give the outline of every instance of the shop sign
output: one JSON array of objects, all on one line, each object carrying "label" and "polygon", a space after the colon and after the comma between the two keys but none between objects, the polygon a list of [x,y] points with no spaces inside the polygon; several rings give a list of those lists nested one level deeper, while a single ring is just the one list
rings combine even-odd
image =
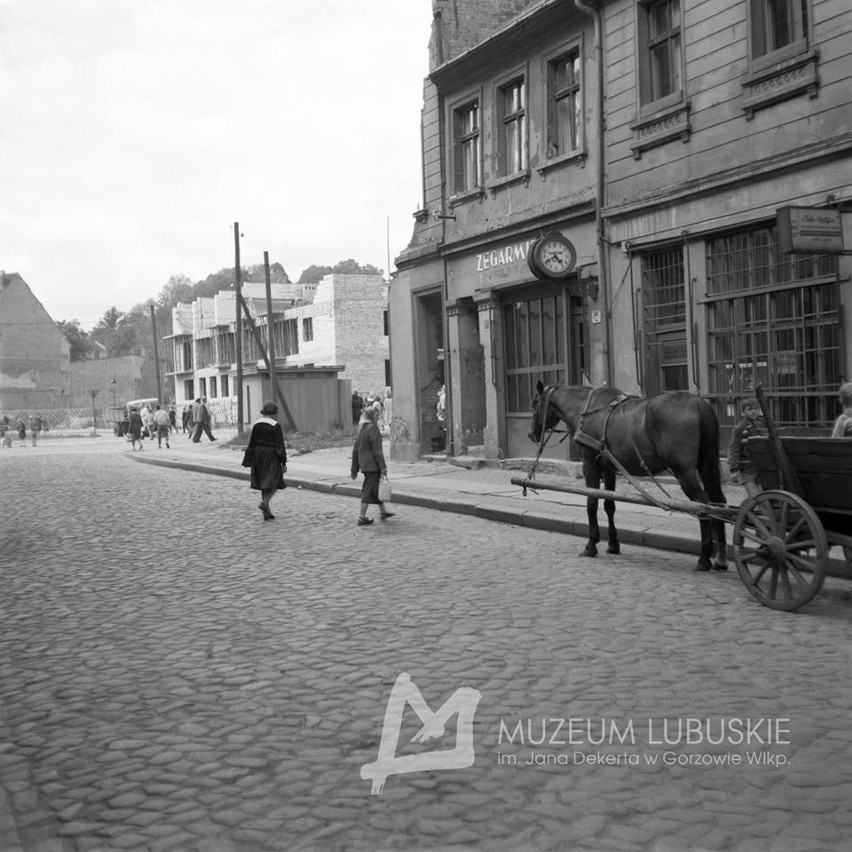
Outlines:
[{"label": "shop sign", "polygon": [[521,262],[526,262],[527,254],[532,238],[520,242],[507,244],[476,254],[476,271],[480,273]]},{"label": "shop sign", "polygon": [[844,242],[840,209],[829,207],[785,207],[777,209],[779,252],[784,253],[814,253],[819,254],[844,252]]}]

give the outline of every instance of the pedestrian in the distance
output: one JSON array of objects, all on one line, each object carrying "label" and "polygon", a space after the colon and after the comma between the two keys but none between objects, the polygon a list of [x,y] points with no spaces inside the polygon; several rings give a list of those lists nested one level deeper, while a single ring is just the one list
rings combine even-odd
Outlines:
[{"label": "pedestrian in the distance", "polygon": [[41,423],[40,418],[36,415],[32,415],[30,419],[29,424],[32,445],[33,447],[37,446],[37,441],[39,433],[41,429]]},{"label": "pedestrian in the distance", "polygon": [[138,410],[134,407],[130,409],[128,432],[131,437],[132,449],[136,451],[136,444],[138,441],[140,452],[143,448],[142,432],[143,428],[142,418]]},{"label": "pedestrian in the distance", "polygon": [[742,419],[734,429],[728,449],[728,463],[732,481],[736,484],[740,484],[745,488],[747,496],[751,497],[761,492],[761,487],[757,477],[757,473],[750,460],[746,443],[749,438],[767,433],[762,417],[759,401],[755,398],[747,398],[740,404]]},{"label": "pedestrian in the distance", "polygon": [[261,417],[253,424],[248,445],[241,465],[251,469],[250,480],[250,488],[261,492],[261,501],[258,505],[266,521],[276,518],[270,507],[270,502],[276,491],[286,487],[283,475],[287,469],[287,454],[281,425],[274,419],[278,413],[278,406],[273,402],[267,401],[260,410]]},{"label": "pedestrian in the distance", "polygon": [[195,423],[195,427],[192,440],[196,443],[200,442],[202,433],[206,434],[210,442],[218,440],[213,435],[211,429],[211,418],[206,403],[206,397],[197,399],[193,412],[193,416]]},{"label": "pedestrian in the distance", "polygon": [[23,420],[18,420],[17,430],[18,436],[22,447],[26,447],[26,425]]},{"label": "pedestrian in the distance", "polygon": [[359,428],[352,451],[351,478],[356,481],[359,471],[364,475],[361,496],[360,513],[356,524],[361,526],[373,524],[373,519],[366,517],[369,504],[379,505],[380,517],[382,521],[392,517],[394,513],[387,511],[384,504],[379,498],[379,484],[382,477],[387,477],[387,468],[382,449],[382,437],[377,424],[379,411],[370,405],[364,409],[359,422]]},{"label": "pedestrian in the distance", "polygon": [[177,416],[175,403],[170,405],[168,412],[168,415],[170,430],[171,431],[177,432],[176,419]]},{"label": "pedestrian in the distance", "polygon": [[169,436],[170,426],[168,414],[158,403],[152,416],[153,423],[153,427],[156,431],[158,443],[158,449],[162,448],[162,443],[164,439],[168,450],[169,447]]},{"label": "pedestrian in the distance", "polygon": [[182,432],[184,433],[189,432],[191,437],[192,430],[191,425],[191,417],[192,409],[189,404],[185,404],[182,409],[181,417],[182,421]]},{"label": "pedestrian in the distance", "polygon": [[351,404],[352,408],[352,419],[353,425],[358,425],[364,405],[364,401],[358,392],[353,392]]}]

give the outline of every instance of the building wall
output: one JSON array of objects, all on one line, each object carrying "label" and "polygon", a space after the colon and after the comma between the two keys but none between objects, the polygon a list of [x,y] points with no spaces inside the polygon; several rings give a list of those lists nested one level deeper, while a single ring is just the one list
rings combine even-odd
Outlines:
[{"label": "building wall", "polygon": [[[451,452],[465,452],[479,430],[485,454],[529,454],[523,435],[530,417],[517,400],[511,408],[509,316],[539,293],[572,314],[562,381],[618,384],[626,390],[648,392],[652,384],[686,388],[712,399],[722,420],[724,440],[740,394],[750,391],[760,369],[774,388],[771,403],[783,419],[824,425],[836,405],[834,382],[847,378],[852,351],[850,286],[852,266],[848,255],[781,257],[774,241],[764,252],[759,240],[775,241],[777,210],[785,206],[824,207],[841,214],[846,248],[852,248],[851,7],[833,0],[809,0],[800,6],[808,17],[807,37],[766,57],[752,56],[752,4],[738,0],[681,1],[681,92],[665,101],[644,105],[639,67],[647,56],[640,32],[646,7],[632,0],[613,0],[589,5],[601,10],[602,93],[593,19],[568,2],[512,3],[485,3],[434,0],[435,20],[422,114],[424,195],[408,246],[400,254],[390,296],[396,414],[408,429],[400,451],[429,450],[430,347],[431,294],[442,294],[439,350],[445,348],[451,419]],[[568,42],[581,47],[583,155],[554,163],[544,160],[546,75],[549,56]],[[518,260],[518,247],[550,227],[561,231],[577,248],[577,280],[567,286],[581,297],[565,300],[536,281]],[[501,126],[498,87],[520,74],[527,83],[528,174],[501,179],[496,155]],[[755,265],[754,294],[738,292],[730,310],[777,312],[777,323],[761,319],[765,341],[755,331],[757,320],[737,320],[725,343],[718,325],[725,303],[709,286],[724,241],[734,246],[756,239],[755,253],[733,248],[722,253],[723,262]],[[479,99],[482,178],[478,191],[453,196],[453,111],[473,98]],[[650,302],[665,275],[680,275],[677,311],[683,339],[668,334],[666,307]],[[738,350],[764,346],[770,354],[719,355],[723,343]],[[721,389],[720,369],[737,379]],[[654,271],[661,258],[672,261],[670,271]],[[795,370],[797,384],[784,388]]]},{"label": "building wall", "polygon": [[70,344],[21,276],[17,273],[0,273],[0,409],[50,408],[67,404],[66,399],[69,393]]},{"label": "building wall", "polygon": [[108,410],[114,407],[122,407],[127,400],[151,397],[156,397],[156,374],[153,358],[148,356],[132,355],[112,358],[71,362],[70,367],[70,399],[67,404],[71,407],[83,408],[91,405],[91,390],[96,390],[97,394],[95,399],[97,408]]}]

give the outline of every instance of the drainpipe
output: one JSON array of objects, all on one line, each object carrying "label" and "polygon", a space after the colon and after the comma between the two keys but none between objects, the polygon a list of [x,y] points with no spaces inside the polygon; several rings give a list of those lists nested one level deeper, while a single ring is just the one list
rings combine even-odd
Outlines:
[{"label": "drainpipe", "polygon": [[605,229],[602,211],[605,199],[606,178],[605,165],[605,75],[604,71],[601,14],[600,10],[588,5],[581,0],[572,0],[577,9],[593,19],[595,60],[598,74],[597,121],[597,155],[598,165],[596,179],[596,222],[597,248],[603,327],[602,352],[606,385],[612,385],[612,369],[610,348],[611,332],[611,318],[609,300],[609,275],[608,242],[605,236]]}]

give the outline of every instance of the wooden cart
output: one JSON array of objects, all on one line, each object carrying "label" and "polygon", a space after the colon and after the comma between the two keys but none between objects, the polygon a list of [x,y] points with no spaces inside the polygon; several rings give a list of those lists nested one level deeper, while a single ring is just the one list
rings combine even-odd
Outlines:
[{"label": "wooden cart", "polygon": [[[748,439],[748,452],[765,490],[738,506],[706,504],[652,497],[632,478],[639,495],[630,495],[570,485],[540,483],[531,478],[512,478],[512,482],[526,489],[547,489],[643,505],[652,505],[701,517],[715,518],[733,525],[733,554],[739,575],[749,592],[765,606],[781,610],[792,611],[806,604],[818,594],[827,575],[852,581],[852,438],[805,437],[781,435],[772,423],[762,390],[758,388],[757,393],[770,435]],[[832,547],[839,547],[836,558],[832,558]]]},{"label": "wooden cart", "polygon": [[[766,606],[783,610],[793,610],[809,602],[821,589],[826,575],[852,580],[852,439],[780,436],[770,429],[770,436],[748,439],[747,450],[765,491],[744,501],[734,521],[733,550],[739,574],[748,591]],[[831,547],[838,547],[837,558],[831,559]]]}]

